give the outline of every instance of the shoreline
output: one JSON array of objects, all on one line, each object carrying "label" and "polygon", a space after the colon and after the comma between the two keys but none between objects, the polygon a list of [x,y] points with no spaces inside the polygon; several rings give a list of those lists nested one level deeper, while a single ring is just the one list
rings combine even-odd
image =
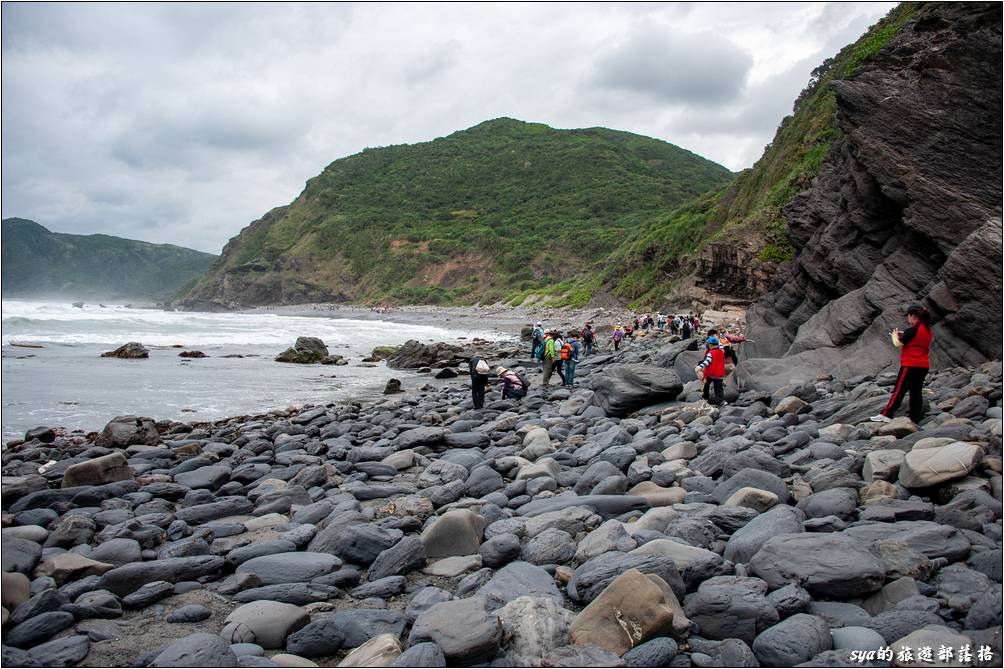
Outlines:
[{"label": "shoreline", "polygon": [[[727,407],[701,403],[698,382],[673,370],[692,370],[698,342],[654,334],[582,359],[576,387],[546,386],[530,364],[531,393],[519,401],[503,400],[493,385],[482,409],[474,409],[464,373],[370,401],[347,400],[184,425],[122,424],[96,440],[50,436],[4,451],[4,551],[24,587],[17,622],[4,631],[19,652],[49,667],[53,653],[72,648],[77,666],[172,666],[167,658],[198,657],[200,666],[234,666],[233,653],[254,651],[264,666],[285,666],[285,653],[296,666],[387,665],[404,653],[434,652],[466,667],[474,652],[495,664],[609,664],[632,649],[613,640],[624,634],[617,615],[595,615],[609,600],[644,628],[649,650],[670,650],[695,667],[735,649],[733,636],[715,626],[724,614],[760,626],[740,642],[764,652],[773,638],[808,634],[775,666],[790,666],[816,658],[830,665],[847,664],[849,649],[834,649],[829,632],[793,626],[807,616],[829,621],[828,606],[854,612],[853,626],[892,646],[932,624],[974,646],[1000,643],[992,614],[999,605],[1001,365],[969,370],[970,385],[957,385],[960,370],[940,370],[930,376],[931,408],[920,426],[867,422],[886,400],[895,376],[881,375],[848,385],[834,379],[791,387],[792,396],[730,395]],[[67,598],[65,626],[44,638],[32,636],[46,610],[25,608],[30,575],[39,583],[31,589]],[[905,615],[884,597],[908,583],[925,606]],[[911,463],[938,448],[966,471]],[[562,620],[560,629],[542,638],[521,620]],[[574,644],[569,625],[602,644],[603,651]],[[673,610],[672,625],[657,626],[649,613]],[[723,614],[719,590],[744,604]],[[518,366],[522,351],[509,351],[504,359]]]}]

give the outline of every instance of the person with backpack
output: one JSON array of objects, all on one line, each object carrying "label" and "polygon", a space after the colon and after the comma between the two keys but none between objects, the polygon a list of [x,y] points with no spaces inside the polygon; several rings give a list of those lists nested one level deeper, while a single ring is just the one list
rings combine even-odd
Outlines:
[{"label": "person with backpack", "polygon": [[624,330],[623,332],[622,327],[619,323],[614,329],[611,335],[610,340],[613,345],[614,351],[618,350],[620,344],[624,337]]},{"label": "person with backpack", "polygon": [[542,344],[544,336],[544,332],[542,327],[542,323],[538,321],[532,331],[532,344],[531,357],[536,359],[540,357],[540,353],[539,349]]},{"label": "person with backpack", "polygon": [[572,331],[569,335],[569,341],[567,341],[562,349],[562,354],[565,377],[565,387],[573,387],[575,371],[579,359],[580,347],[577,334]]},{"label": "person with backpack", "polygon": [[[724,398],[725,357],[724,352],[720,347],[718,338],[713,336],[707,339],[707,352],[704,360],[695,367],[695,374],[702,379],[702,398],[715,406],[723,404]],[[710,390],[714,388],[714,399],[710,399]]]},{"label": "person with backpack", "polygon": [[595,338],[595,335],[592,329],[591,323],[587,321],[581,333],[583,348],[583,355],[591,355]]},{"label": "person with backpack", "polygon": [[502,395],[503,399],[514,399],[519,400],[526,396],[529,387],[529,383],[524,376],[516,372],[500,366],[496,371],[497,376],[503,381]]},{"label": "person with backpack", "polygon": [[482,409],[484,405],[486,390],[490,368],[486,361],[480,356],[476,355],[469,360],[469,368],[472,386],[472,398],[474,409]]},{"label": "person with backpack", "polygon": [[560,347],[555,347],[558,340],[555,332],[550,331],[545,334],[543,360],[543,375],[542,385],[545,386],[549,385],[552,374],[556,372],[564,384],[565,378],[561,368]]},{"label": "person with backpack", "polygon": [[889,422],[908,392],[910,397],[908,416],[912,422],[919,423],[923,418],[923,385],[930,368],[930,348],[933,338],[930,315],[927,309],[917,303],[909,307],[906,314],[909,327],[906,331],[895,329],[890,332],[893,345],[901,350],[900,368],[891,398],[880,414],[874,416],[869,420],[877,422]]}]

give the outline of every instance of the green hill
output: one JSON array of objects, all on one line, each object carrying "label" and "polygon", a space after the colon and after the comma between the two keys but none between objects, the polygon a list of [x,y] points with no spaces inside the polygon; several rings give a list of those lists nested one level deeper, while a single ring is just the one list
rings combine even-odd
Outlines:
[{"label": "green hill", "polygon": [[131,298],[162,299],[175,297],[205,272],[218,256],[172,245],[149,243],[100,234],[82,235],[55,233],[32,221],[18,218],[9,218],[2,221],[2,292],[4,297]]},{"label": "green hill", "polygon": [[713,188],[721,187],[733,177],[726,168],[665,142],[628,133],[598,128],[565,131],[502,117],[430,142],[371,149],[331,163],[289,206],[276,209],[249,226],[227,244],[221,260],[185,299],[190,306],[217,304],[232,306],[333,299],[422,303],[508,300],[525,291],[549,289],[600,265],[619,245],[628,230]]},{"label": "green hill", "polygon": [[871,28],[862,37],[813,70],[809,83],[794,102],[793,114],[782,119],[773,140],[753,167],[739,173],[729,187],[716,190],[671,212],[652,219],[631,232],[613,255],[600,281],[613,295],[641,308],[660,308],[666,297],[684,284],[704,285],[717,292],[748,300],[764,293],[778,263],[791,259],[793,252],[782,211],[795,195],[808,188],[834,141],[840,137],[833,81],[852,77],[862,65],[869,61],[917,13],[917,3],[902,3]]}]

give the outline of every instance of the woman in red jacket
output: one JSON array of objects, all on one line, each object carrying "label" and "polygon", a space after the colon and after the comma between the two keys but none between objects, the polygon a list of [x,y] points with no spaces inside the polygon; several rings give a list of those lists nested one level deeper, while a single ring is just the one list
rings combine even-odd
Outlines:
[{"label": "woman in red jacket", "polygon": [[880,414],[872,417],[871,421],[888,422],[899,407],[908,391],[910,396],[909,418],[915,423],[919,423],[923,416],[923,384],[929,369],[929,351],[933,337],[929,312],[921,305],[911,305],[907,311],[908,328],[905,332],[897,329],[890,333],[895,346],[901,349],[901,368],[889,402]]}]

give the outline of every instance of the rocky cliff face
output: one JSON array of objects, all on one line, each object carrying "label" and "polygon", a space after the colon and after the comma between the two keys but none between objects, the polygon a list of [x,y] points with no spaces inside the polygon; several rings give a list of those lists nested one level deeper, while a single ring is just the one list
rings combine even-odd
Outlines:
[{"label": "rocky cliff face", "polygon": [[734,239],[726,242],[713,242],[704,247],[698,256],[696,263],[696,285],[718,294],[729,296],[737,300],[751,300],[767,292],[770,288],[774,265],[759,259],[759,252],[763,245],[760,241],[749,241],[743,244]]},{"label": "rocky cliff face", "polygon": [[797,255],[776,276],[770,290],[748,313],[748,333],[756,342],[745,349],[750,358],[787,356],[792,377],[810,378],[823,369],[840,377],[876,372],[899,363],[886,333],[894,327],[905,327],[905,310],[912,302],[927,305],[936,321],[933,366],[973,364],[1001,356],[1002,291],[1001,4],[926,4],[880,52],[849,79],[834,82],[842,138],[835,142],[811,188],[794,198],[783,211]]}]

